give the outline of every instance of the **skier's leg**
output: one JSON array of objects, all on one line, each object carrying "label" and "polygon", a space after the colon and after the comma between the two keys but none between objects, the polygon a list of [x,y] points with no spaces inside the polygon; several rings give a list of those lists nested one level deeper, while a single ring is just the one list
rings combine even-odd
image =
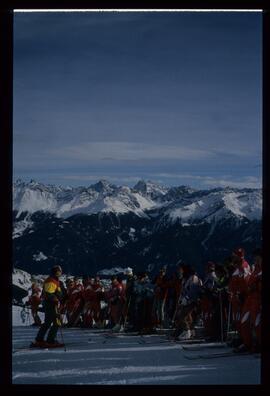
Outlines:
[{"label": "skier's leg", "polygon": [[53,323],[49,330],[47,338],[47,342],[50,343],[55,343],[55,339],[56,339],[57,332],[60,326],[59,321],[59,319],[57,317],[57,313],[52,311],[51,316],[52,314],[52,323]]},{"label": "skier's leg", "polygon": [[251,319],[251,315],[252,301],[248,298],[245,303],[242,312],[240,324],[240,335],[244,345],[249,349],[251,348],[252,344],[252,338]]},{"label": "skier's leg", "polygon": [[41,326],[37,334],[36,339],[37,342],[41,342],[45,340],[44,339],[46,333],[50,327],[52,322],[53,322],[54,318],[50,309],[49,308],[45,308],[45,319],[44,323]]}]

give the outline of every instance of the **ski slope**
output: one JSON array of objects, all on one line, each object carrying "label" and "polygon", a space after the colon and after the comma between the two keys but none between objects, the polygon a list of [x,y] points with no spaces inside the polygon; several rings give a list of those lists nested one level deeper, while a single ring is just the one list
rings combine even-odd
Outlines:
[{"label": "ski slope", "polygon": [[[66,345],[66,351],[62,349],[47,350],[27,349],[28,345],[35,337],[37,329],[30,326],[13,326],[13,384],[70,384],[130,385],[161,385],[246,384],[260,384],[260,359],[252,355],[247,355],[209,359],[202,359],[192,360],[186,358],[187,354],[192,355],[194,351],[188,351],[183,349],[182,345],[169,342],[161,335],[138,336],[121,334],[108,337],[103,330],[77,329],[63,328],[63,335]],[[212,354],[213,348],[203,347],[204,353],[208,350]],[[57,339],[61,340],[60,331]],[[225,347],[222,351],[231,349]]]}]

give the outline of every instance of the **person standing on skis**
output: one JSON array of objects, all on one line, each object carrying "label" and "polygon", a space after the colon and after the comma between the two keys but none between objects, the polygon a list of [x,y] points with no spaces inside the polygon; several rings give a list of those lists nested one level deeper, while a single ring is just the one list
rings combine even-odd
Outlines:
[{"label": "person standing on skis", "polygon": [[218,281],[217,276],[215,271],[216,267],[214,262],[208,262],[206,266],[206,274],[203,282],[202,289],[202,295],[200,301],[201,311],[203,323],[206,335],[207,336],[214,341],[219,339],[220,335],[220,307],[217,288],[218,288]]},{"label": "person standing on skis", "polygon": [[243,307],[241,315],[240,330],[241,339],[244,342],[234,351],[239,352],[243,352],[247,351],[254,352],[259,352],[261,347],[261,295],[262,273],[262,253],[261,249],[256,249],[253,253],[255,261],[254,265],[254,269],[249,278],[247,282],[247,295]]},{"label": "person standing on skis", "polygon": [[115,331],[119,331],[121,327],[120,321],[122,316],[122,308],[124,304],[125,300],[124,296],[123,295],[123,289],[122,285],[118,281],[116,276],[112,276],[111,279],[111,287],[109,291],[104,293],[105,297],[109,303],[109,308],[110,324],[113,330]]},{"label": "person standing on skis", "polygon": [[164,324],[164,317],[165,319],[164,313],[165,305],[167,297],[168,291],[168,280],[166,276],[166,268],[162,268],[157,276],[154,281],[155,286],[154,293],[153,314],[155,318],[156,326],[157,327],[163,328]]},{"label": "person standing on skis", "polygon": [[195,335],[194,326],[197,313],[196,313],[198,306],[198,301],[201,293],[201,289],[202,283],[200,279],[197,275],[194,269],[190,265],[184,264],[182,265],[183,275],[182,289],[180,297],[180,303],[178,315],[176,318],[176,328],[173,335],[174,338],[183,340],[188,339]]},{"label": "person standing on skis", "polygon": [[41,320],[38,314],[38,309],[41,302],[41,294],[42,290],[37,282],[33,282],[32,286],[31,287],[31,294],[27,303],[27,305],[30,305],[31,309],[31,313],[34,321],[33,325],[36,326],[40,326],[41,324]]},{"label": "person standing on skis", "polygon": [[124,308],[124,316],[125,320],[124,325],[127,320],[128,325],[127,330],[128,331],[134,331],[135,329],[135,301],[136,297],[134,293],[134,285],[136,280],[136,276],[133,273],[133,272],[131,268],[127,268],[125,275],[127,276],[126,283],[126,288],[125,292],[126,294],[126,302]]},{"label": "person standing on skis", "polygon": [[67,326],[70,327],[74,326],[77,319],[80,313],[80,306],[82,298],[82,294],[81,287],[77,285],[76,284],[74,280],[75,279],[69,279],[68,282],[67,296],[67,300],[66,305],[68,322]]},{"label": "person standing on skis", "polygon": [[[241,319],[242,311],[244,303],[247,293],[247,286],[250,275],[250,267],[244,259],[243,249],[237,249],[234,253],[232,257],[233,262],[235,270],[232,274],[229,282],[228,289],[229,301],[231,302],[232,316],[232,322],[233,326],[240,336]],[[235,342],[241,342],[241,339]]]},{"label": "person standing on skis", "polygon": [[[30,345],[33,347],[43,347],[50,348],[64,346],[64,344],[60,344],[56,339],[58,329],[61,325],[61,320],[60,315],[58,311],[62,297],[62,293],[60,285],[59,278],[62,274],[62,269],[59,265],[55,265],[57,266],[52,267],[50,276],[44,281],[43,288],[43,303],[45,315],[45,321],[41,326],[37,334],[35,341]],[[47,341],[44,341],[44,338],[48,330]]]}]

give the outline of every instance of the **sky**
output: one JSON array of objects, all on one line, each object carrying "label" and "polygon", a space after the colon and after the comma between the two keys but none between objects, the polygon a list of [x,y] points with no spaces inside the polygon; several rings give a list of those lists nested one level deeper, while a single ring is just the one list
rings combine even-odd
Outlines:
[{"label": "sky", "polygon": [[262,14],[243,12],[200,13],[138,12],[121,12],[51,13],[16,13],[14,21],[13,162],[13,178],[30,179],[45,183],[75,186],[92,184],[101,179],[106,179],[115,184],[132,186],[140,179],[150,180],[166,185],[187,185],[199,188],[226,187],[224,186],[261,188],[262,160]]}]

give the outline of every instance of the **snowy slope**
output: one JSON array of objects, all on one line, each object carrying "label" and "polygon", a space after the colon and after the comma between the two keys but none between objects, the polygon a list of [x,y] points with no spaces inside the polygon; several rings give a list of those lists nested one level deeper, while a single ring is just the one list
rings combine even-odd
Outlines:
[{"label": "snowy slope", "polygon": [[[13,332],[13,348],[15,352],[12,359],[14,384],[78,384],[123,385],[131,384],[136,385],[201,385],[214,384],[218,385],[253,384],[260,384],[260,359],[250,355],[211,359],[190,360],[185,358],[185,354],[193,354],[182,349],[181,345],[164,341],[164,337],[158,335],[146,336],[131,336],[119,335],[113,338],[105,337],[102,332],[98,332],[87,329],[63,329],[63,336],[67,346],[66,353],[63,349],[47,350],[20,350],[28,345],[35,337],[37,329],[29,327],[14,327]],[[208,351],[213,352],[213,348]]]},{"label": "snowy slope", "polygon": [[205,221],[210,223],[214,220],[216,222],[220,220],[232,217],[245,218],[249,220],[257,220],[261,219],[262,213],[262,194],[260,190],[255,190],[250,192],[236,191],[226,189],[212,192],[198,199],[195,197],[189,204],[176,204],[171,207],[165,212],[165,216],[168,216],[173,222],[179,219],[184,223],[189,223]]}]

